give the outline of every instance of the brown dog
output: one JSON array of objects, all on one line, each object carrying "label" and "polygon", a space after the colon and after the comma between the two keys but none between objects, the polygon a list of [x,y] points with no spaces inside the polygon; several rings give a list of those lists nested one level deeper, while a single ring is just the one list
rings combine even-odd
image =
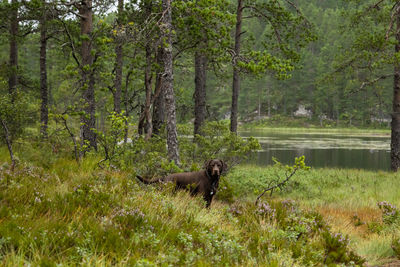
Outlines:
[{"label": "brown dog", "polygon": [[221,173],[226,170],[226,164],[222,160],[214,159],[207,162],[205,170],[194,172],[188,172],[171,174],[165,177],[157,178],[150,180],[145,179],[140,176],[136,177],[145,184],[149,184],[163,182],[174,182],[177,189],[184,189],[189,188],[192,195],[201,194],[206,202],[206,207],[209,207],[219,185],[219,181]]}]

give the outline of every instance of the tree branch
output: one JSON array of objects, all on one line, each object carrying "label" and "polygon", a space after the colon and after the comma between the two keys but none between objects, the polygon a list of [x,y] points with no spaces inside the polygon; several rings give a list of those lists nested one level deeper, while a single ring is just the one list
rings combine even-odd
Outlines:
[{"label": "tree branch", "polygon": [[[69,134],[74,144],[74,152],[76,161],[79,163],[79,157],[77,144],[75,136],[70,129],[67,124],[67,122],[66,120],[62,115],[61,118],[63,122],[65,128]],[[66,113],[65,111],[63,115]]]},{"label": "tree branch", "polygon": [[72,37],[68,29],[68,28],[63,19],[59,20],[61,21],[64,27],[66,33],[69,40],[69,44],[72,50],[72,55],[78,66],[81,67],[81,62],[80,64],[79,60],[76,55],[76,50],[73,41]]},{"label": "tree branch", "polygon": [[364,81],[361,85],[359,89],[359,90],[363,90],[365,87],[373,84],[379,81],[395,75],[396,74],[385,74],[387,75],[382,75],[378,77],[373,80],[369,81]]},{"label": "tree branch", "polygon": [[386,32],[386,41],[389,37],[389,34],[392,29],[393,29],[394,21],[399,18],[398,17],[400,12],[400,3],[398,2],[393,6],[392,11],[393,9],[390,22],[388,28]]},{"label": "tree branch", "polygon": [[266,192],[271,191],[272,191],[277,188],[280,188],[287,183],[290,179],[296,172],[299,168],[297,167],[295,167],[292,172],[288,175],[286,173],[286,179],[279,183],[273,186],[269,187],[262,192],[257,198],[255,204],[256,205],[257,205],[259,200]]}]

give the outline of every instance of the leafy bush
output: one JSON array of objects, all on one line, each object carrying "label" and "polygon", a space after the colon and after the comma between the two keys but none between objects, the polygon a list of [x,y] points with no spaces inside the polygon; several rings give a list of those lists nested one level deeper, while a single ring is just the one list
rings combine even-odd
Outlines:
[{"label": "leafy bush", "polygon": [[[96,168],[96,161],[85,158],[79,165],[72,159],[66,162],[58,162],[49,170],[22,164],[12,173],[0,168],[0,221],[0,258],[12,257],[15,253],[34,266],[44,263],[59,265],[83,265],[96,262],[102,265],[207,265],[241,266],[254,265],[281,264],[314,266],[320,265],[328,254],[334,263],[351,265],[341,258],[333,257],[334,252],[339,250],[334,243],[325,242],[321,234],[327,231],[327,227],[319,213],[303,211],[293,200],[264,202],[258,206],[244,200],[230,205],[217,205],[211,209],[205,209],[201,198],[192,198],[185,191],[170,195],[170,190],[159,191],[152,187],[142,187],[131,178],[130,172],[125,172]],[[347,255],[347,259],[355,261],[347,246],[339,249]],[[225,185],[222,179],[221,186]]]},{"label": "leafy bush", "polygon": [[[257,140],[257,139],[251,137],[247,139],[241,137],[230,131],[227,122],[221,121],[213,121],[205,124],[201,129],[202,135],[196,135],[194,138],[194,142],[186,137],[180,139],[180,143],[182,162],[187,166],[191,166],[194,164],[201,164],[210,159],[217,158],[222,159],[228,166],[230,168],[249,158],[252,152],[261,148]],[[183,134],[190,134],[186,128]]]},{"label": "leafy bush", "polygon": [[224,201],[229,203],[233,203],[234,201],[234,190],[225,177],[221,177],[219,185],[218,192],[216,196],[216,199]]},{"label": "leafy bush", "polygon": [[393,238],[391,243],[391,247],[393,250],[398,259],[400,259],[400,237],[396,236],[398,237]]},{"label": "leafy bush", "polygon": [[322,234],[325,248],[325,255],[324,264],[328,265],[333,264],[343,263],[349,265],[349,264],[356,265],[363,265],[366,260],[357,255],[352,251],[348,249],[349,240],[348,237],[340,233],[332,233],[327,231]]},{"label": "leafy bush", "polygon": [[386,201],[384,201],[377,203],[377,204],[379,208],[382,212],[382,219],[385,224],[390,225],[395,224],[400,222],[400,212],[395,205],[392,204]]},{"label": "leafy bush", "polygon": [[119,114],[113,111],[108,117],[109,123],[110,121],[110,126],[108,131],[101,131],[95,130],[97,137],[98,142],[101,147],[104,154],[104,159],[100,163],[107,161],[110,167],[115,162],[119,162],[117,157],[121,154],[124,147],[119,145],[119,141],[123,139],[125,134],[127,117],[123,113]]}]

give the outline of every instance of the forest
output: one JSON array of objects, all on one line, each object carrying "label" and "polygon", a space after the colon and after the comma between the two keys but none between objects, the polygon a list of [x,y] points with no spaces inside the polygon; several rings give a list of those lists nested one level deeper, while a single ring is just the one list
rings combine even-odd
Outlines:
[{"label": "forest", "polygon": [[[381,266],[398,263],[400,256],[400,195],[395,189],[399,187],[400,148],[400,2],[387,0],[116,0],[5,0],[0,2],[0,262],[6,266],[34,265],[141,266],[209,265],[266,266]],[[227,164],[216,186],[218,190],[210,208],[206,208],[201,196],[193,197],[183,190],[178,192],[170,185],[145,186],[136,179],[137,174],[150,178],[178,172],[201,171],[205,162],[216,158]],[[325,164],[313,166],[317,154],[302,153],[316,135],[332,139],[334,134],[345,140],[346,150],[362,150],[354,144],[359,141],[366,153],[356,160],[351,153],[337,161],[364,161],[364,165],[328,165],[341,145],[318,147],[326,152]],[[270,164],[260,165],[255,158],[275,140],[277,131],[287,144],[301,147],[288,157],[292,164],[268,154]],[[381,151],[390,166],[374,170],[367,167],[378,158],[376,151]],[[258,131],[266,135],[251,136]],[[286,150],[280,143],[277,150]]]}]

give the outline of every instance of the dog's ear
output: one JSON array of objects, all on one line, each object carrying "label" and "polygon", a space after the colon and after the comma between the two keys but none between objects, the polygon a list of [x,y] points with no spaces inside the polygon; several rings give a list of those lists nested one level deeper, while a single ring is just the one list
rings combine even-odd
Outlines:
[{"label": "dog's ear", "polygon": [[220,160],[222,167],[221,173],[222,172],[228,171],[227,170],[227,164],[222,160]]},{"label": "dog's ear", "polygon": [[205,162],[203,167],[204,169],[208,169],[210,165],[210,164],[212,161],[213,160],[209,160]]}]

